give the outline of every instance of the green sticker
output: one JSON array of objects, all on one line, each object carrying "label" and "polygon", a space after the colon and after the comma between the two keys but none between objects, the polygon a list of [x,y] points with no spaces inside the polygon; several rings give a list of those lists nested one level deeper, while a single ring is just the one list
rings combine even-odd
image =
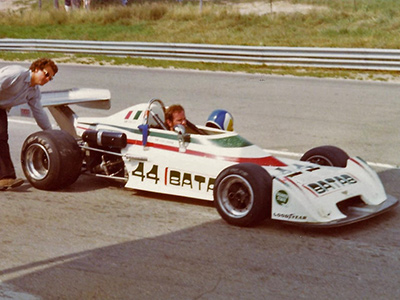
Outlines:
[{"label": "green sticker", "polygon": [[276,202],[280,205],[285,205],[287,204],[289,200],[289,196],[287,192],[283,190],[281,190],[277,192],[275,198]]}]

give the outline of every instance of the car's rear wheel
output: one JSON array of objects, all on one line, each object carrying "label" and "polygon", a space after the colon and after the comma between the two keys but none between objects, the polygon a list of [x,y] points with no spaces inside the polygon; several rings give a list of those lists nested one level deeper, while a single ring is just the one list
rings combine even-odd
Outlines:
[{"label": "car's rear wheel", "polygon": [[272,182],[272,178],[265,169],[258,165],[248,163],[244,163],[231,166],[223,170],[217,177],[214,188],[214,202],[218,212],[224,220],[233,225],[245,227],[253,226],[259,223],[271,215]]},{"label": "car's rear wheel", "polygon": [[334,146],[321,146],[309,150],[301,157],[300,161],[309,161],[309,162],[325,166],[346,167],[349,156],[346,152],[339,148]]},{"label": "car's rear wheel", "polygon": [[55,190],[67,187],[76,181],[80,174],[82,165],[82,153],[76,141],[71,135],[64,131],[58,130],[50,130],[46,131],[42,131],[31,134],[24,142],[21,153],[21,161],[23,171],[28,181],[36,188],[44,190]]}]

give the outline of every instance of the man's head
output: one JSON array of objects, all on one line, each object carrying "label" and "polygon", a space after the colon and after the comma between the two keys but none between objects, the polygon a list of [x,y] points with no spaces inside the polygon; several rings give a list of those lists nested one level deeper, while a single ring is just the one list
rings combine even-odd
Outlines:
[{"label": "man's head", "polygon": [[31,86],[39,85],[43,85],[52,80],[55,75],[58,71],[58,68],[56,64],[50,59],[44,58],[40,58],[32,63],[29,69],[30,69],[32,73],[31,80]]},{"label": "man's head", "polygon": [[172,105],[167,108],[165,116],[166,122],[166,123],[170,130],[173,130],[174,126],[180,124],[184,126],[186,126],[186,118],[184,108],[180,105]]}]

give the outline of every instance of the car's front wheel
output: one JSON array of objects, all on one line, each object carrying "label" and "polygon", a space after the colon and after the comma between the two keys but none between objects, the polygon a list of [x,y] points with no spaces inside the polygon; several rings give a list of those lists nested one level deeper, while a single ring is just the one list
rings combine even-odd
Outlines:
[{"label": "car's front wheel", "polygon": [[24,142],[21,153],[21,161],[23,171],[28,181],[36,188],[44,190],[55,190],[64,188],[75,182],[80,175],[82,164],[82,153],[75,139],[71,135],[64,131],[58,130],[50,130],[46,131],[42,131],[31,134]]},{"label": "car's front wheel", "polygon": [[214,188],[214,202],[218,212],[224,220],[233,225],[245,227],[256,225],[271,215],[272,182],[272,178],[265,169],[258,165],[248,163],[244,163],[231,166],[223,170],[217,177]]},{"label": "car's front wheel", "polygon": [[321,146],[309,150],[301,157],[300,161],[309,161],[309,162],[325,166],[346,167],[349,156],[346,152],[339,148],[334,146]]}]

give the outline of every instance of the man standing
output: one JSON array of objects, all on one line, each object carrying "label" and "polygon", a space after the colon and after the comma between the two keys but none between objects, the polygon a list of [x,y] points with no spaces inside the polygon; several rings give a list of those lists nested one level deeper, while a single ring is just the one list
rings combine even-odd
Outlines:
[{"label": "man standing", "polygon": [[41,104],[41,95],[39,85],[42,86],[53,79],[58,70],[58,66],[51,60],[44,57],[33,62],[28,70],[20,65],[11,65],[0,69],[0,190],[19,186],[23,183],[22,179],[16,177],[15,170],[11,159],[8,142],[8,119],[7,112],[14,106],[26,103],[28,104],[38,125],[44,130],[51,129],[51,124],[48,117]]},{"label": "man standing", "polygon": [[65,0],[65,8],[66,12],[70,12],[72,8],[72,5],[71,0]]}]

